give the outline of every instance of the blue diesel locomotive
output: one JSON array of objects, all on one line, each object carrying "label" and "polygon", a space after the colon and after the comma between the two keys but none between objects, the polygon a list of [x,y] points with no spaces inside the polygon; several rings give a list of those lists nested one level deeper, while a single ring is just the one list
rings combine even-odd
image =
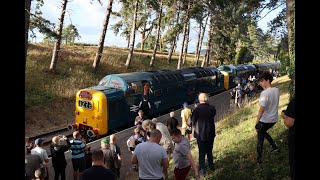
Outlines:
[{"label": "blue diesel locomotive", "polygon": [[216,68],[208,67],[204,68],[200,67],[194,67],[177,70],[166,70],[150,71],[115,74],[107,75],[95,86],[82,89],[77,92],[76,97],[75,123],[67,125],[69,130],[74,129],[80,130],[81,135],[90,139],[94,139],[105,135],[109,132],[115,130],[120,130],[134,125],[134,120],[139,109],[139,104],[144,96],[146,97],[151,106],[148,116],[149,118],[158,116],[167,113],[172,110],[181,108],[181,103],[186,102],[193,103],[200,91],[213,95],[229,89],[235,87],[239,79],[251,75],[255,75],[261,71],[271,68],[274,69],[277,63],[264,63],[262,67],[256,64],[252,65],[226,65]]}]

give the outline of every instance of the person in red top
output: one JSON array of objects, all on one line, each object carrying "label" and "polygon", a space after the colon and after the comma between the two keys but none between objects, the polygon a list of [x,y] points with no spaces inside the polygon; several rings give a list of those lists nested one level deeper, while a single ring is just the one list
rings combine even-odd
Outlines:
[{"label": "person in red top", "polygon": [[148,95],[149,90],[149,86],[147,82],[144,86],[144,96],[147,97]]}]

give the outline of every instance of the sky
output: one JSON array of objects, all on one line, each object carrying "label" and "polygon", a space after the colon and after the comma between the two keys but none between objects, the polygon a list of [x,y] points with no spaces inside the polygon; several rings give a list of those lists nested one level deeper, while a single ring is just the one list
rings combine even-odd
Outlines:
[{"label": "sky", "polygon": [[[95,0],[91,4],[89,0],[73,0],[68,2],[67,7],[67,11],[65,15],[64,23],[64,27],[72,23],[78,30],[79,34],[81,37],[77,42],[87,43],[94,44],[98,44],[101,35],[102,27],[106,11],[108,0],[101,0],[103,4],[101,5]],[[58,24],[58,19],[61,13],[61,0],[44,0],[44,6],[41,8],[44,18],[47,19],[56,24]],[[106,46],[127,47],[127,42],[125,38],[120,36],[120,33],[116,36],[110,28],[110,26],[114,24],[121,19],[111,16],[109,22],[104,44]],[[274,18],[281,9],[280,8],[275,10],[270,13],[265,17],[258,22],[258,26],[265,32],[267,31],[267,23]],[[197,37],[197,33],[195,29],[191,29],[189,39],[188,52],[194,52],[196,48]],[[112,11],[115,12],[119,11],[121,7],[120,3],[117,1],[113,1]],[[141,34],[138,32],[136,32],[135,45],[141,41]],[[42,42],[42,35],[37,32],[37,38],[34,40],[37,42]],[[181,41],[179,41],[177,45],[177,51],[180,52],[180,47]],[[261,18],[268,12],[265,10],[261,14]],[[207,41],[206,36],[204,40],[205,43]]]}]

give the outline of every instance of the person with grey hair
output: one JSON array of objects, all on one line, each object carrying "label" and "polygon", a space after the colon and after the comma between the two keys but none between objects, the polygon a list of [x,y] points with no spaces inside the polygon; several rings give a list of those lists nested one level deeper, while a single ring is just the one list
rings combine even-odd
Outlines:
[{"label": "person with grey hair", "polygon": [[[173,147],[174,149],[172,138],[168,129],[163,123],[159,122],[158,122],[157,118],[154,118],[151,120],[154,125],[155,129],[157,129],[161,132],[162,136],[161,141],[160,139],[159,145],[160,145],[166,150],[169,160],[171,159],[173,151]],[[168,171],[163,171],[165,177],[168,177]]]},{"label": "person with grey hair", "polygon": [[214,171],[214,166],[212,150],[213,150],[214,140],[216,135],[215,130],[215,124],[214,120],[216,113],[216,108],[208,103],[209,96],[205,93],[200,93],[198,97],[199,103],[199,104],[193,111],[191,116],[191,120],[194,127],[194,138],[196,138],[199,151],[199,172],[200,176],[205,176],[206,171],[205,164],[205,158],[207,155],[208,165],[210,169],[210,170]]},{"label": "person with grey hair", "polygon": [[172,111],[171,113],[170,111],[170,117],[171,118],[167,119],[166,124],[167,127],[170,133],[172,133],[170,132],[174,129],[177,129],[179,125],[179,124],[178,120],[174,117],[175,115],[176,114]]},{"label": "person with grey hair", "polygon": [[168,129],[163,123],[159,122],[158,123],[156,118],[154,118],[153,117],[152,122],[155,126],[155,128],[159,130],[162,134],[162,137],[159,144],[162,146],[163,146],[167,153],[169,157],[170,160],[171,156],[171,155],[173,151],[173,147],[172,138],[169,131],[168,130]]}]

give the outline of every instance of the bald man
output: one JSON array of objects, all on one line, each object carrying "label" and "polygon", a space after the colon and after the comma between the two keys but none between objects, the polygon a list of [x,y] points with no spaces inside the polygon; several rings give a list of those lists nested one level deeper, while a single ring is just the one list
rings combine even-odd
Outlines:
[{"label": "bald man", "polygon": [[199,151],[199,172],[200,176],[205,176],[206,171],[205,162],[205,158],[207,155],[208,165],[209,167],[213,172],[214,168],[213,156],[212,152],[214,141],[215,135],[215,124],[214,119],[216,114],[216,110],[214,106],[210,105],[208,102],[209,98],[208,94],[204,93],[200,93],[198,97],[199,103],[192,113],[191,120],[194,127],[194,136],[197,140],[197,143]]}]

